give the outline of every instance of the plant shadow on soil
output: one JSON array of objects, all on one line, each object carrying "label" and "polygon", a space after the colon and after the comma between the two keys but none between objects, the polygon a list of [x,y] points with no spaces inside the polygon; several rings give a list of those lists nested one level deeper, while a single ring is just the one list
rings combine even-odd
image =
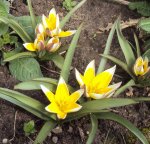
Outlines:
[{"label": "plant shadow on soil", "polygon": [[[77,29],[77,28],[81,22],[84,22],[84,29],[81,34],[78,46],[73,61],[73,66],[80,70],[79,71],[83,72],[86,66],[91,60],[96,59],[96,66],[98,66],[100,58],[99,54],[103,52],[107,40],[108,32],[104,33],[100,33],[99,28],[102,27],[106,27],[109,23],[113,23],[117,18],[120,14],[122,20],[127,20],[130,18],[138,18],[140,17],[136,12],[130,11],[127,7],[110,3],[104,1],[96,0],[88,0],[74,15],[66,26],[67,29]],[[43,123],[43,122],[29,113],[5,101],[0,100],[0,142],[1,144],[4,138],[10,139],[13,137],[14,129],[14,122],[15,112],[18,111],[16,121],[16,129],[15,131],[16,135],[11,144],[27,144],[32,142],[29,137],[25,137],[23,130],[23,123],[32,119],[35,120],[36,126],[37,131],[39,131]],[[89,117],[85,117],[63,125],[61,133],[57,133],[53,132],[48,137],[45,143],[46,144],[54,143],[51,141],[54,137],[58,138],[57,144],[71,144],[86,143],[86,141],[90,127]],[[105,142],[105,144],[125,144],[125,142],[131,144],[140,144],[140,142],[136,139],[124,128],[113,122],[109,121],[105,121],[101,120],[99,123],[99,129],[97,132],[94,142],[94,144],[100,144]],[[142,130],[146,128],[149,132],[150,122],[150,108],[148,104],[142,104],[115,109],[116,112],[122,115],[126,118],[131,121]],[[62,6],[62,0],[37,0],[33,2],[36,15],[47,14],[52,7],[55,7],[57,11],[61,17],[65,16],[66,10]],[[0,86],[13,89],[13,86],[18,83],[10,74],[6,66],[0,66]],[[18,0],[13,2],[13,7],[16,8],[11,10],[12,14],[17,16],[24,15],[28,15],[27,6],[23,0]],[[123,56],[119,47],[116,36],[111,47],[111,54],[121,59]],[[24,93],[33,97],[47,104],[46,97],[41,92],[29,91],[24,92]],[[149,88],[141,89],[134,88],[133,90],[134,96],[147,96],[149,92]],[[131,28],[126,30],[125,35],[128,39],[133,39],[133,32],[135,29]],[[50,61],[45,63],[41,63],[41,65],[53,70],[58,70]],[[52,73],[42,68],[44,75],[48,77],[54,77],[58,78],[58,74]],[[72,71],[70,77],[70,84],[75,87],[78,87],[77,83],[73,81],[75,80],[74,71]],[[123,79],[126,76],[122,70],[117,66],[117,74],[123,75]],[[108,61],[107,67],[113,66],[114,64]],[[66,38],[64,42],[68,44],[70,39]],[[121,79],[116,78],[115,81],[120,81],[127,82]],[[123,93],[120,97],[125,97],[127,93]],[[34,134],[30,136],[34,141],[35,137]]]}]

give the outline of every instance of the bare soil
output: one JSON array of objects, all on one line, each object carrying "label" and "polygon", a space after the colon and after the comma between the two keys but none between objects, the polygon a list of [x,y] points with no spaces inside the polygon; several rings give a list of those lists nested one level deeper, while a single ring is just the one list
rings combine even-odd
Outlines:
[{"label": "bare soil", "polygon": [[[84,22],[84,30],[82,31],[78,46],[73,61],[73,67],[77,68],[82,72],[90,61],[94,59],[96,60],[96,66],[98,66],[100,58],[99,54],[103,52],[107,40],[108,32],[104,33],[100,33],[99,28],[106,27],[109,23],[113,23],[120,15],[122,20],[128,20],[130,17],[135,19],[141,17],[137,13],[130,10],[125,6],[120,5],[98,0],[88,0],[74,15],[71,19],[69,23],[67,24],[66,29],[77,29],[80,23]],[[35,138],[43,123],[44,122],[24,110],[9,103],[0,99],[0,144],[5,138],[10,140],[13,136],[14,132],[15,131],[15,136],[10,143],[15,144],[30,144]],[[58,133],[54,132],[50,133],[45,143],[45,144],[49,144],[54,143],[54,139],[58,139],[56,143],[59,144],[78,144],[85,143],[90,129],[90,121],[88,117],[81,118],[82,119],[71,122],[59,127],[62,127],[62,132]],[[113,122],[100,120],[99,123],[99,129],[94,140],[94,144],[140,144],[140,142],[128,131],[123,127]],[[114,111],[118,113],[134,123],[138,128],[142,130],[150,140],[150,105],[146,103],[136,105],[120,108]],[[62,5],[63,0],[35,0],[33,5],[36,15],[47,14],[52,7],[55,7],[60,16],[63,17],[67,12]],[[13,89],[13,86],[19,82],[10,75],[9,71],[6,66],[0,66],[0,86]],[[14,9],[11,10],[11,13],[17,16],[25,15],[29,14],[26,4],[24,0],[18,0],[13,2]],[[36,124],[36,133],[26,137],[23,130],[23,123],[30,120],[34,120]],[[119,47],[116,36],[111,47],[111,54],[116,56],[122,59],[123,55]],[[26,94],[38,99],[43,102],[47,103],[45,96],[40,92],[31,91],[33,92],[23,92]],[[133,88],[133,96],[147,96],[149,93],[149,88],[141,89]],[[128,78],[121,69],[117,66],[117,74],[121,75],[123,78],[118,78],[114,80],[126,82]],[[126,30],[125,34],[127,38],[133,39],[133,32],[136,28],[131,28]],[[70,78],[71,85],[77,86],[77,84],[74,80],[74,72],[72,71]],[[54,65],[49,62],[45,63],[41,63],[49,69],[55,69]],[[43,72],[45,76],[54,77],[54,74],[42,68]],[[127,97],[126,92],[127,94],[128,90],[120,96],[118,97]],[[15,129],[14,131],[14,121],[16,112],[17,110],[16,121]],[[107,68],[115,64],[108,61]],[[66,43],[68,43],[70,39],[66,38]]]}]

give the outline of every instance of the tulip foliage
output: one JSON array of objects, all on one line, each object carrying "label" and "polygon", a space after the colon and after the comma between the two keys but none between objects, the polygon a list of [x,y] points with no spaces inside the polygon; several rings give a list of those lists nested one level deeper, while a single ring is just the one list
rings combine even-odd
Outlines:
[{"label": "tulip foliage", "polygon": [[[136,84],[141,85],[148,77],[149,70],[147,57],[142,57],[141,54],[136,36],[135,36],[137,51],[137,59],[136,59],[132,49],[121,33],[118,20],[114,24],[108,37],[105,50],[103,56],[106,58],[102,58],[97,71],[95,68],[95,59],[88,63],[85,72],[79,72],[75,67],[74,74],[79,85],[77,90],[71,86],[69,81],[70,71],[75,50],[77,46],[81,31],[83,27],[82,23],[76,31],[63,31],[62,28],[71,16],[80,6],[86,2],[86,0],[81,1],[75,8],[70,11],[66,17],[59,24],[59,17],[54,8],[51,10],[47,18],[44,14],[42,17],[42,22],[37,25],[35,19],[31,5],[31,1],[28,0],[31,18],[32,26],[35,30],[35,34],[33,39],[15,20],[2,17],[0,17],[0,21],[9,22],[10,27],[21,37],[24,42],[24,47],[29,52],[22,52],[7,58],[4,62],[18,60],[18,64],[21,59],[29,60],[27,64],[24,60],[24,65],[34,65],[38,63],[34,58],[34,63],[32,63],[31,56],[43,59],[48,56],[50,58],[55,55],[55,59],[61,56],[56,51],[61,48],[60,38],[70,36],[74,34],[73,38],[65,56],[63,59],[60,76],[58,80],[52,78],[42,77],[35,78],[29,81],[22,82],[16,85],[14,89],[27,90],[41,90],[43,93],[42,97],[46,97],[49,104],[45,105],[40,101],[23,94],[22,93],[4,88],[0,88],[0,98],[8,101],[22,108],[36,116],[38,118],[43,120],[44,124],[37,136],[33,144],[43,143],[50,131],[57,126],[89,115],[91,122],[91,129],[87,140],[87,144],[92,144],[98,127],[98,120],[103,119],[112,120],[122,125],[132,132],[143,144],[147,144],[149,143],[141,131],[130,122],[121,116],[113,112],[111,109],[136,104],[145,101],[149,102],[150,98],[141,97],[139,98],[113,98],[114,94],[118,97],[117,91],[121,85],[122,82],[112,83],[116,67],[114,66],[105,70],[105,66],[108,58],[120,65],[132,78],[132,85]],[[109,55],[111,44],[116,29],[117,31],[119,41],[127,63],[125,63]],[[13,61],[10,67],[18,68],[16,66]],[[35,72],[30,69],[33,74]]]},{"label": "tulip foliage", "polygon": [[134,33],[134,37],[136,46],[135,45],[136,54],[134,54],[134,52],[129,42],[126,40],[121,31],[120,23],[118,19],[117,21],[116,28],[118,39],[120,46],[125,58],[125,62],[124,62],[119,59],[108,54],[102,54],[100,55],[112,61],[121,67],[131,78],[127,84],[126,84],[119,89],[117,91],[115,95],[117,95],[124,91],[127,88],[132,86],[136,86],[140,87],[149,86],[150,84],[149,80],[150,80],[149,72],[150,68],[148,65],[149,59],[149,53],[145,52],[142,56],[138,40],[136,35]]},{"label": "tulip foliage", "polygon": [[[21,81],[25,81],[30,80],[34,78],[43,77],[40,67],[39,61],[52,61],[60,70],[63,65],[64,60],[63,56],[60,55],[60,53],[66,51],[66,49],[61,42],[61,38],[69,37],[70,36],[74,34],[75,34],[76,30],[72,30],[64,31],[63,28],[68,20],[69,20],[72,14],[86,2],[86,0],[81,1],[78,5],[71,10],[60,22],[60,20],[59,16],[54,8],[52,8],[47,16],[44,15],[36,17],[33,12],[32,5],[30,0],[27,0],[30,13],[30,16],[15,17],[11,15],[6,13],[9,16],[3,15],[1,13],[0,19],[0,23],[2,23],[5,25],[9,26],[22,40],[21,42],[16,42],[20,44],[19,45],[17,44],[13,50],[6,52],[2,52],[3,57],[2,61],[4,64],[8,62],[9,62],[9,68],[12,75],[17,79]],[[22,42],[24,43],[22,46]],[[26,63],[30,63],[29,65]]]}]

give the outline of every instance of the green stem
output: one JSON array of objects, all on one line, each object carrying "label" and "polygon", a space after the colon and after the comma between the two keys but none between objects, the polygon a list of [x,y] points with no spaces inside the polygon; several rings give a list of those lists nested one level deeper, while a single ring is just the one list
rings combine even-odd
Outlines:
[{"label": "green stem", "polygon": [[57,125],[56,121],[46,121],[42,128],[38,134],[38,137],[37,135],[36,139],[33,144],[42,144],[44,140],[45,140],[47,136],[53,128]]},{"label": "green stem", "polygon": [[97,117],[93,114],[90,115],[91,121],[92,126],[91,124],[91,130],[87,141],[86,144],[92,144],[96,134],[96,132],[98,128],[98,121]]}]

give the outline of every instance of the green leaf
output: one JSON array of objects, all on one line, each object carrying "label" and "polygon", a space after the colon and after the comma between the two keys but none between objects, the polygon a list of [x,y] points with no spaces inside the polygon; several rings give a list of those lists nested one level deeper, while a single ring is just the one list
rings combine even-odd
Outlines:
[{"label": "green leaf", "polygon": [[65,25],[69,20],[74,13],[88,0],[83,0],[75,6],[63,19],[60,23],[60,28],[63,28]]},{"label": "green leaf", "polygon": [[24,28],[20,25],[19,25],[17,21],[12,19],[13,18],[9,18],[3,17],[1,15],[0,20],[0,22],[2,22],[9,25],[20,37],[24,42],[32,42],[32,39],[31,38],[27,33]]},{"label": "green leaf", "polygon": [[86,143],[87,144],[92,144],[96,134],[96,132],[98,128],[98,122],[97,117],[93,114],[90,115],[91,121],[91,125],[92,123],[90,133],[88,137],[88,139]]},{"label": "green leaf", "polygon": [[16,59],[30,57],[35,57],[37,55],[35,53],[31,52],[20,52],[22,53],[18,53],[12,56],[5,59],[4,58],[4,62],[8,62]]},{"label": "green leaf", "polygon": [[120,46],[125,57],[128,67],[132,68],[133,65],[135,61],[135,57],[131,47],[130,45],[123,35],[121,31],[120,25],[120,21],[118,19],[116,29],[117,30],[117,34]]},{"label": "green leaf", "polygon": [[57,54],[53,54],[52,56],[51,54],[50,60],[52,60],[57,67],[61,69],[62,69],[64,63],[64,59],[61,55]]},{"label": "green leaf", "polygon": [[97,118],[102,119],[106,120],[104,119],[112,120],[122,125],[132,132],[137,138],[139,138],[140,141],[144,144],[149,144],[149,143],[146,138],[138,128],[134,126],[131,122],[116,114],[109,112],[106,113],[96,114]]},{"label": "green leaf", "polygon": [[53,84],[41,81],[37,81],[31,80],[33,81],[28,81],[20,83],[14,86],[16,87],[13,88],[23,90],[41,90],[40,84],[41,85],[43,85],[49,89],[50,91],[55,92],[56,88],[56,85],[53,85]]},{"label": "green leaf", "polygon": [[[106,55],[108,55],[110,50],[111,45],[114,35],[116,27],[116,25],[117,21],[116,20],[112,27],[107,40],[105,49],[103,54]],[[97,73],[99,73],[103,71],[104,71],[106,63],[107,63],[107,59],[105,58],[101,58]]]},{"label": "green leaf", "polygon": [[139,102],[128,98],[108,98],[110,99],[105,98],[105,99],[94,100],[86,102],[81,104],[82,105],[82,109],[79,111],[68,115],[68,118],[67,116],[66,121],[68,120],[77,118],[91,113],[98,113],[102,110],[110,109],[111,108],[124,106],[133,104],[137,104]]},{"label": "green leaf", "polygon": [[[41,86],[41,84],[43,85],[53,92],[55,92],[57,84],[58,84],[58,80],[51,78],[44,77],[42,78],[37,78],[30,81],[23,82],[16,85],[15,84],[15,89],[28,90],[41,90],[40,84]],[[70,92],[74,92],[74,90],[69,84],[68,87]]]},{"label": "green leaf", "polygon": [[36,24],[36,20],[33,10],[31,0],[27,0],[29,10],[32,24],[33,31],[36,27],[37,23]]},{"label": "green leaf", "polygon": [[102,56],[112,61],[118,65],[124,70],[133,78],[134,78],[134,75],[132,74],[131,70],[126,63],[125,63],[118,59],[114,57],[113,56],[100,54]]},{"label": "green leaf", "polygon": [[[9,3],[8,1],[4,0],[0,0],[0,16],[8,17],[10,4]],[[0,29],[1,27],[0,34],[1,35],[5,34],[8,30],[8,25],[4,24],[5,23],[0,23]]]},{"label": "green leaf", "polygon": [[150,18],[143,18],[145,19],[141,19],[138,24],[138,27],[147,32],[150,32]]},{"label": "green leaf", "polygon": [[[15,19],[24,29],[28,34],[29,35],[31,36],[34,41],[34,35],[35,31],[32,27],[32,23],[31,18],[30,16],[21,16],[19,17],[15,17]],[[38,23],[41,21],[41,17],[40,16],[36,17],[37,24]]]},{"label": "green leaf", "polygon": [[16,59],[10,62],[9,67],[11,74],[17,79],[21,81],[25,81],[34,79],[35,78],[41,77],[43,76],[38,62],[37,63],[36,59],[32,58],[24,58],[20,59]]},{"label": "green leaf", "polygon": [[38,137],[37,135],[36,139],[33,144],[42,144],[44,140],[45,140],[47,136],[50,132],[53,128],[54,129],[57,124],[55,121],[52,120],[50,121],[45,122],[45,123],[42,128],[38,134]]},{"label": "green leaf", "polygon": [[150,49],[148,49],[142,56],[143,58],[147,57],[150,62]]},{"label": "green leaf", "polygon": [[137,12],[144,16],[150,16],[150,2],[143,1],[141,2],[130,2],[129,5],[128,5],[131,10],[137,10]]},{"label": "green leaf", "polygon": [[23,129],[25,133],[26,136],[28,136],[36,131],[35,128],[35,124],[33,120],[30,121],[25,123],[24,122],[24,126]]},{"label": "green leaf", "polygon": [[30,97],[25,95],[18,92],[3,88],[0,88],[0,98],[1,98],[10,102],[24,109],[38,117],[45,120],[48,120],[52,118],[54,119],[53,115],[45,111],[45,105],[44,105],[40,102],[39,101],[34,99]]},{"label": "green leaf", "polygon": [[135,33],[134,32],[134,37],[136,45],[137,55],[137,57],[140,57],[141,55],[140,47],[138,39]]},{"label": "green leaf", "polygon": [[62,68],[61,75],[64,79],[66,82],[67,83],[70,71],[71,65],[75,50],[77,46],[78,40],[79,39],[82,27],[82,24],[81,24],[74,36],[72,40],[69,48],[66,55],[63,67]]},{"label": "green leaf", "polygon": [[136,85],[134,80],[132,79],[124,85],[122,86],[115,92],[114,97],[118,96],[120,94],[126,90],[128,88],[132,86],[135,86]]}]

